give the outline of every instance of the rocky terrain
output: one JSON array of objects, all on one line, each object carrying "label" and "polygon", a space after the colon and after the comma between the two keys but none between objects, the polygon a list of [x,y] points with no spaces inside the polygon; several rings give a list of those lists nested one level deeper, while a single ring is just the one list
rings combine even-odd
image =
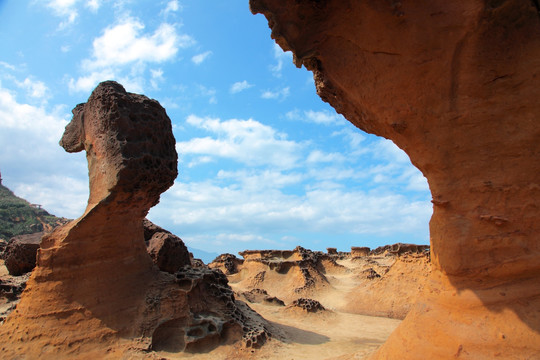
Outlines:
[{"label": "rocky terrain", "polygon": [[[67,152],[87,151],[91,193],[83,216],[43,236],[37,255],[37,265],[30,276],[17,307],[0,327],[1,356],[6,359],[26,358],[92,358],[144,356],[145,352],[195,352],[208,351],[218,346],[236,343],[242,348],[259,348],[271,335],[271,325],[244,304],[236,301],[224,275],[219,271],[191,266],[185,246],[162,228],[145,225],[144,218],[151,206],[157,204],[160,194],[171,186],[177,174],[177,158],[170,120],[158,102],[141,95],[127,93],[119,83],[103,82],[95,89],[86,103],[77,106],[60,142]],[[161,261],[160,244],[176,254],[185,265],[176,269],[167,261]]]},{"label": "rocky terrain", "polygon": [[310,1],[250,0],[251,11],[266,16],[274,40],[284,49],[292,51],[295,64],[312,71],[319,96],[360,129],[390,139],[408,154],[411,161],[427,178],[433,199],[434,211],[430,224],[432,271],[424,290],[405,319],[373,358],[378,359],[440,359],[449,358],[486,359],[540,359],[540,221],[540,104],[538,100],[540,85],[540,22],[538,1],[523,0],[391,1]]},{"label": "rocky terrain", "polygon": [[300,247],[290,251],[277,250],[247,251],[241,252],[242,260],[231,254],[224,254],[214,260],[208,267],[222,270],[227,277],[238,298],[250,303],[289,306],[301,299],[301,304],[308,304],[312,301],[316,302],[315,309],[319,308],[346,313],[403,319],[409,311],[424,287],[431,270],[429,255],[429,247],[406,244],[393,245],[365,251],[360,254],[354,247],[351,252],[336,252],[329,249],[328,253],[316,252]]}]

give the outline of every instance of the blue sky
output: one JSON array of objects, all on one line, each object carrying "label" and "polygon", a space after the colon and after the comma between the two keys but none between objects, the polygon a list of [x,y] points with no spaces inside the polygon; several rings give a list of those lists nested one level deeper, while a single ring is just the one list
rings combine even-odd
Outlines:
[{"label": "blue sky", "polygon": [[86,100],[98,82],[111,79],[121,82],[129,92],[142,93],[159,101],[165,108],[172,121],[179,155],[179,175],[173,187],[162,195],[160,203],[148,213],[151,220],[180,236],[188,246],[216,253],[235,252],[247,249],[291,249],[298,245],[317,250],[332,246],[344,251],[353,246],[373,247],[396,242],[429,243],[428,223],[432,210],[427,182],[402,151],[387,140],[363,133],[339,115],[316,95],[312,74],[293,65],[291,54],[284,52],[271,40],[266,18],[249,13],[248,0],[217,1],[43,0],[24,1],[0,0],[0,168],[4,184],[31,202],[40,204],[57,216],[76,218],[83,213],[88,194],[87,166],[84,154],[67,154],[58,144],[73,107]]}]

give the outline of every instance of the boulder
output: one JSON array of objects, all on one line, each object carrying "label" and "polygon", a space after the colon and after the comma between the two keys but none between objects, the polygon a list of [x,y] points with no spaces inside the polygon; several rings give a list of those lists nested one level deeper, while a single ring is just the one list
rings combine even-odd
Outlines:
[{"label": "boulder", "polygon": [[162,271],[170,273],[175,273],[181,268],[187,265],[191,265],[191,262],[188,250],[180,238],[168,232],[155,232],[147,243],[147,249],[153,261],[158,267]]},{"label": "boulder", "polygon": [[11,239],[6,247],[4,254],[4,259],[5,265],[11,275],[18,276],[32,271],[36,265],[36,255],[40,245],[42,237],[45,234],[42,232],[17,236]]}]

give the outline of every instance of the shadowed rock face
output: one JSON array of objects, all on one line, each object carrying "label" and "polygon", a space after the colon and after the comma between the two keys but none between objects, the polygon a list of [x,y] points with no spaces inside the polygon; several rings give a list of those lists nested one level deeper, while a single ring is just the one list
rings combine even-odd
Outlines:
[{"label": "shadowed rock face", "polygon": [[540,104],[538,100],[540,85],[540,19],[536,1],[522,0],[483,1],[477,0],[437,1],[310,1],[250,0],[251,11],[265,15],[272,30],[272,36],[283,49],[293,51],[296,66],[303,65],[313,72],[318,94],[360,129],[390,139],[403,149],[428,180],[433,199],[434,211],[430,224],[433,269],[430,284],[422,299],[378,353],[375,358],[447,358],[452,356],[475,359],[502,357],[536,358],[540,356],[540,221]]},{"label": "shadowed rock face", "polygon": [[[177,174],[177,157],[170,119],[158,102],[141,95],[127,93],[120,84],[110,81],[99,84],[86,103],[78,105],[73,111],[73,120],[68,125],[60,143],[69,152],[86,150],[90,180],[90,195],[85,213],[79,218],[44,237],[37,258],[37,266],[31,276],[17,308],[0,328],[3,358],[20,358],[22,353],[29,358],[49,358],[76,357],[84,353],[89,357],[100,358],[113,349],[119,354],[128,349],[152,349],[176,351],[200,351],[243,338],[254,346],[260,346],[268,334],[261,320],[255,329],[250,324],[251,318],[239,310],[223,274],[206,269],[183,269],[175,275],[159,271],[147,253],[144,235],[143,220],[150,207],[158,203],[160,194],[172,185]],[[187,272],[190,277],[179,282],[177,277]],[[135,344],[127,340],[138,338]]]}]

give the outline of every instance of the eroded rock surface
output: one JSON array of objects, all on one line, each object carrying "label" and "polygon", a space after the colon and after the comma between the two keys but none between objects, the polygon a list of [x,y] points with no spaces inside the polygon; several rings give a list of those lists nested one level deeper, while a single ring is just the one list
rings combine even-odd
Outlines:
[{"label": "eroded rock surface", "polygon": [[36,255],[40,245],[42,237],[45,234],[43,232],[33,233],[34,234],[20,235],[9,240],[4,252],[4,257],[5,265],[11,275],[18,276],[32,271],[36,265]]},{"label": "eroded rock surface", "polygon": [[413,164],[420,169],[429,182],[434,210],[430,225],[433,272],[423,297],[378,353],[376,358],[404,359],[460,357],[474,359],[540,357],[540,221],[540,104],[538,100],[540,85],[540,21],[537,1],[524,0],[480,1],[345,1],[338,0],[313,1],[250,0],[252,12],[265,14],[272,29],[272,36],[283,49],[293,51],[295,64],[313,71],[318,94],[357,127],[392,140],[408,154]]},{"label": "eroded rock surface", "polygon": [[311,299],[305,298],[298,298],[291,303],[290,307],[294,307],[299,308],[305,311],[310,313],[314,313],[327,310],[320,303],[319,301]]},{"label": "eroded rock surface", "polygon": [[148,252],[153,261],[161,271],[164,271],[173,274],[183,267],[192,265],[189,251],[181,239],[177,236],[145,219],[143,221],[144,233],[144,237]]},{"label": "eroded rock surface", "polygon": [[147,253],[143,220],[150,207],[158,203],[160,194],[172,185],[177,173],[177,157],[170,119],[158,102],[141,95],[127,93],[120,84],[110,81],[99,84],[86,103],[78,105],[60,143],[69,152],[86,150],[90,182],[90,194],[85,214],[43,238],[37,257],[37,265],[28,282],[19,304],[0,328],[0,340],[3,358],[75,358],[83,355],[88,358],[121,357],[130,358],[129,353],[156,348],[174,351],[206,351],[220,344],[245,339],[245,344],[260,346],[269,335],[263,320],[255,317],[246,305],[235,301],[223,275],[204,268],[184,270],[181,274],[189,273],[189,281],[159,270]]},{"label": "eroded rock surface", "polygon": [[[396,244],[383,247],[375,252],[366,247],[358,247],[363,250],[361,256],[356,252],[336,252],[332,254],[313,251],[299,247],[293,250],[255,250],[243,251],[244,260],[239,259],[228,253],[216,258],[208,267],[224,270],[224,258],[237,264],[236,271],[227,275],[233,289],[240,298],[252,303],[264,303],[273,302],[276,298],[284,303],[291,304],[300,298],[309,298],[320,302],[326,309],[354,314],[380,316],[399,319],[403,319],[411,309],[424,287],[431,270],[429,253],[421,252],[417,254],[416,250],[426,248],[422,245],[411,245]],[[395,251],[406,247],[409,251]]]}]

